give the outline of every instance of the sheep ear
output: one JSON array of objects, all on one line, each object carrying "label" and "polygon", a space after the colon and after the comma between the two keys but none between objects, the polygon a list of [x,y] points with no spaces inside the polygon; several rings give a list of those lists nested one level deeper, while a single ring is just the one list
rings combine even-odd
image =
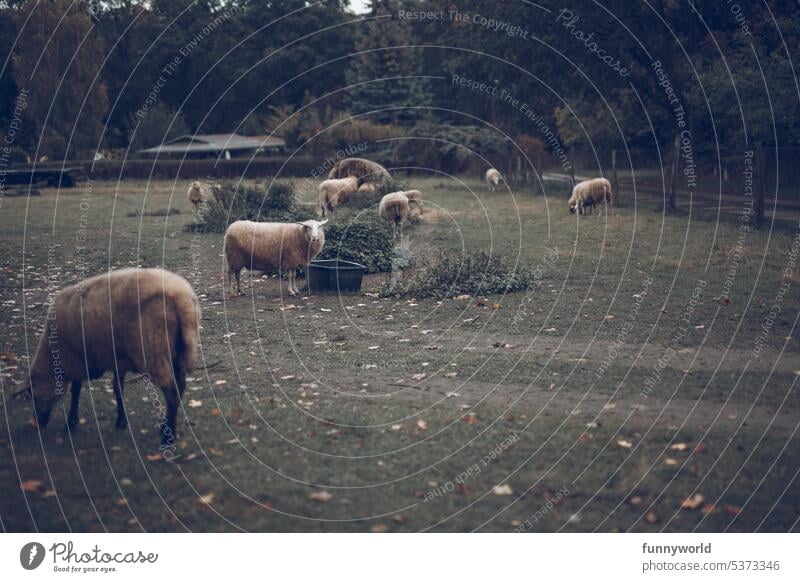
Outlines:
[{"label": "sheep ear", "polygon": [[323,225],[327,223],[328,221],[327,217],[326,219],[323,220],[318,223],[321,225]]}]

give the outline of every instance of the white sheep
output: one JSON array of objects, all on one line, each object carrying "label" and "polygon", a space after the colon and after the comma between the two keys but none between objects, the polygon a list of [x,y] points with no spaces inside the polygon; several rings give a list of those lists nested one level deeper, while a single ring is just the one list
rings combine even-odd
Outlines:
[{"label": "white sheep", "polygon": [[419,210],[419,214],[422,215],[424,212],[424,208],[422,199],[422,195],[421,191],[416,189],[411,189],[403,192],[407,198],[409,202],[409,206],[411,211],[415,209]]},{"label": "white sheep", "polygon": [[[243,267],[249,270],[274,270],[287,273],[289,295],[296,295],[299,291],[296,285],[296,268],[305,267],[317,256],[324,246],[325,238],[322,227],[327,221],[308,220],[300,223],[283,223],[236,221],[229,226],[224,237],[224,249],[227,265],[229,282],[231,286],[231,296],[243,295],[240,284],[240,274]],[[234,279],[236,284],[234,293],[233,285]]]},{"label": "white sheep", "polygon": [[385,220],[391,224],[393,236],[393,240],[397,238],[399,225],[399,238],[403,239],[403,223],[408,220],[410,213],[410,207],[409,200],[404,192],[396,192],[385,195],[382,199],[379,205],[379,215]]},{"label": "white sheep", "polygon": [[192,203],[194,211],[197,212],[199,207],[203,200],[203,189],[202,184],[198,181],[194,181],[190,186],[187,193],[188,199]]},{"label": "white sheep", "polygon": [[504,179],[498,170],[491,168],[486,171],[485,177],[486,181],[489,185],[491,191],[495,191],[498,187],[501,182],[504,182]]},{"label": "white sheep", "polygon": [[604,178],[596,178],[581,182],[575,185],[568,203],[570,213],[575,213],[584,214],[587,210],[591,213],[594,206],[598,204],[606,203],[606,213],[613,202],[613,195],[610,181]]},{"label": "white sheep", "polygon": [[331,179],[323,181],[318,187],[320,211],[322,219],[329,216],[335,208],[348,202],[352,193],[358,192],[359,186],[359,180],[355,177],[349,177],[340,179]]},{"label": "white sheep", "polygon": [[127,420],[123,398],[125,372],[142,373],[163,392],[168,407],[161,426],[162,443],[167,446],[175,442],[177,410],[185,387],[186,373],[193,369],[199,340],[200,307],[196,296],[189,283],[179,275],[160,269],[122,269],[96,276],[58,292],[48,314],[45,329],[30,367],[30,383],[27,387],[33,398],[35,415],[40,426],[46,427],[55,401],[65,393],[68,383],[71,389],[71,405],[68,417],[68,427],[73,428],[78,424],[80,392],[83,380],[99,378],[107,371],[113,371],[113,386],[117,403],[117,428],[126,428]]}]

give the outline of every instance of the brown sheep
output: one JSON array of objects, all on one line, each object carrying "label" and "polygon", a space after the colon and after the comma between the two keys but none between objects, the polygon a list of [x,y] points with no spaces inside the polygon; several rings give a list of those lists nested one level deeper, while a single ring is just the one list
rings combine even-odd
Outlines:
[{"label": "brown sheep", "polygon": [[595,205],[605,203],[607,213],[609,208],[613,203],[613,195],[610,181],[604,178],[597,178],[588,180],[576,184],[568,203],[570,213],[575,213],[584,214],[587,209],[590,213]]},{"label": "brown sheep", "polygon": [[181,397],[185,389],[186,373],[193,369],[199,341],[200,308],[197,298],[189,283],[179,275],[160,269],[123,269],[96,276],[62,290],[57,295],[47,317],[47,324],[30,367],[30,391],[38,424],[43,427],[48,424],[53,405],[71,384],[71,404],[67,424],[71,429],[78,425],[80,392],[83,380],[100,378],[106,371],[113,371],[113,386],[117,403],[117,428],[126,428],[127,420],[123,398],[125,372],[144,373],[150,382],[162,390],[168,408],[161,424],[162,445],[172,445],[176,436],[176,416]]},{"label": "brown sheep", "polygon": [[329,179],[322,182],[318,187],[319,196],[320,214],[323,219],[332,214],[334,209],[349,202],[351,194],[357,192],[359,188],[358,179],[354,177],[349,177],[341,179]]},{"label": "brown sheep", "polygon": [[362,182],[381,182],[389,179],[391,174],[381,165],[372,161],[360,158],[346,158],[337,162],[330,171],[328,177],[330,179],[339,179],[349,177],[356,177]]}]

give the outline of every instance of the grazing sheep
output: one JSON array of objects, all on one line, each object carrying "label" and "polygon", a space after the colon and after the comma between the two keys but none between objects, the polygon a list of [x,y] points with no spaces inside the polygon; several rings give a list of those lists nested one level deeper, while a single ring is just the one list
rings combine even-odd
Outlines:
[{"label": "grazing sheep", "polygon": [[587,210],[591,213],[594,206],[598,204],[606,203],[606,213],[613,202],[613,195],[610,182],[604,178],[596,178],[581,182],[575,185],[571,196],[568,202],[570,213],[575,213],[584,214]]},{"label": "grazing sheep", "polygon": [[199,207],[203,200],[203,189],[201,183],[198,181],[193,181],[188,190],[187,195],[190,201],[193,205],[194,211],[197,212]]},{"label": "grazing sheep", "polygon": [[371,182],[365,182],[358,187],[358,192],[365,193],[376,193],[377,189],[375,184]]},{"label": "grazing sheep", "polygon": [[[296,268],[305,267],[317,256],[324,246],[325,238],[322,227],[327,221],[308,220],[300,223],[277,223],[242,221],[236,221],[228,227],[224,240],[224,248],[232,297],[238,295],[243,295],[240,285],[240,275],[242,268],[246,267],[250,270],[272,270],[285,271],[287,274],[289,294],[294,296],[299,292],[295,282]],[[236,286],[234,293],[233,284],[234,278]]]},{"label": "grazing sheep", "polygon": [[405,196],[408,198],[410,210],[418,209],[421,216],[424,212],[424,210],[421,191],[415,189],[411,189],[413,190],[404,191]]},{"label": "grazing sheep", "polygon": [[409,201],[404,192],[396,192],[385,195],[382,199],[379,206],[379,213],[382,218],[392,225],[393,240],[397,238],[398,230],[398,225],[400,239],[403,239],[403,223],[408,220],[410,213],[410,208]]},{"label": "grazing sheep", "polygon": [[38,424],[42,427],[47,425],[55,401],[65,392],[68,383],[71,388],[71,404],[67,424],[71,429],[78,425],[80,392],[83,380],[99,378],[107,371],[113,371],[113,387],[117,404],[117,428],[126,428],[127,420],[123,398],[125,372],[144,373],[150,382],[162,389],[168,409],[161,425],[162,445],[174,445],[177,411],[185,386],[186,373],[193,369],[199,338],[200,307],[197,298],[189,283],[179,275],[160,269],[122,269],[93,277],[59,292],[47,317],[47,324],[30,367],[30,391]]},{"label": "grazing sheep", "polygon": [[491,168],[486,172],[485,177],[486,181],[489,185],[491,191],[495,191],[498,187],[501,182],[505,182],[503,178],[499,171],[493,168]]},{"label": "grazing sheep", "polygon": [[360,158],[346,158],[337,162],[330,171],[328,177],[330,179],[339,179],[349,177],[356,177],[362,182],[382,182],[388,180],[390,176],[389,172],[381,165],[372,161]]},{"label": "grazing sheep", "polygon": [[319,195],[320,212],[322,218],[329,216],[335,208],[348,202],[352,193],[358,192],[359,186],[359,180],[355,177],[348,177],[341,179],[331,179],[323,181],[318,187]]}]

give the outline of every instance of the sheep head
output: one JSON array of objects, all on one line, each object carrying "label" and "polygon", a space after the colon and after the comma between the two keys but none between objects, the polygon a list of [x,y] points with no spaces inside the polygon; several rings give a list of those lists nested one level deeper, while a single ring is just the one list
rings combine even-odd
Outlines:
[{"label": "sheep head", "polygon": [[303,222],[297,223],[306,228],[305,232],[308,234],[310,242],[317,242],[322,238],[324,241],[324,234],[322,226],[328,222],[328,219],[320,221],[311,219]]},{"label": "sheep head", "polygon": [[38,426],[42,427],[46,427],[48,423],[54,403],[63,392],[63,387],[64,383],[54,377],[48,378],[43,378],[32,375],[30,381],[25,384],[21,389],[12,394],[9,398],[24,398],[33,401],[33,406]]}]

